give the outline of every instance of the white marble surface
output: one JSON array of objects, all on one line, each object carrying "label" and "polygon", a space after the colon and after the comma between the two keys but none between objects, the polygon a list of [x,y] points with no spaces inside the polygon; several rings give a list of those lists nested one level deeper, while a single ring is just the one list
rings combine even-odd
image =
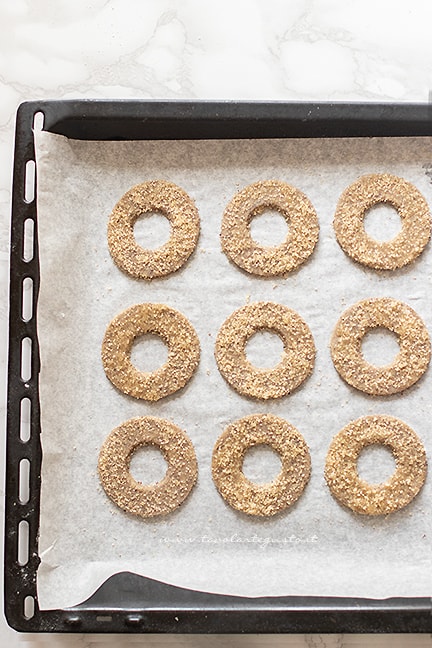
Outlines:
[{"label": "white marble surface", "polygon": [[[432,84],[432,3],[428,0],[347,0],[162,0],[37,0],[0,0],[0,361],[1,471],[3,475],[6,359],[7,351],[6,321],[8,306],[8,252],[14,116],[20,101],[39,98],[149,98],[406,101],[427,101]],[[362,646],[432,646],[430,636],[299,636],[131,637],[18,635],[0,617],[0,645],[14,647],[29,643],[35,646],[83,647],[96,645],[199,646]]]}]

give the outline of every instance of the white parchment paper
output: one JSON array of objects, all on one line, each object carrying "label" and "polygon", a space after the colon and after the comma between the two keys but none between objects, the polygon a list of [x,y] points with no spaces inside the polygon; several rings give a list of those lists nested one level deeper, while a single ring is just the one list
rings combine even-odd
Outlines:
[{"label": "white parchment paper", "polygon": [[[333,210],[343,189],[363,173],[391,171],[414,183],[432,204],[432,141],[428,138],[393,139],[135,142],[80,142],[39,131],[37,138],[38,216],[41,280],[38,313],[41,365],[40,381],[43,453],[40,546],[42,562],[38,572],[39,604],[44,609],[74,605],[88,597],[113,573],[128,570],[183,587],[244,596],[276,595],[391,596],[428,596],[432,593],[431,546],[431,478],[410,506],[386,517],[368,518],[351,513],[332,498],[323,477],[326,452],[333,436],[352,419],[371,413],[394,414],[413,427],[431,452],[432,370],[402,396],[374,398],[353,390],[338,377],[330,359],[329,340],[335,323],[346,307],[365,297],[390,296],[411,304],[432,330],[431,288],[431,248],[405,270],[379,273],[354,264],[339,248],[332,227]],[[211,452],[217,438],[232,420],[257,412],[269,412],[288,419],[305,437],[312,456],[312,477],[301,499],[289,510],[271,519],[255,519],[236,512],[223,502],[211,481]],[[97,477],[98,452],[109,431],[130,417],[148,415],[168,418],[187,431],[195,446],[199,467],[199,483],[182,507],[167,517],[145,521],[121,512],[104,494]],[[220,376],[213,355],[215,338],[222,321],[239,306],[258,300],[274,300],[297,310],[310,326],[318,349],[313,375],[292,395],[272,402],[258,403],[236,394]],[[199,335],[202,351],[199,369],[186,389],[153,405],[121,394],[106,379],[100,360],[101,343],[108,321],[129,305],[144,302],[165,302],[187,316]],[[252,182],[274,178],[286,181],[305,191],[317,210],[321,228],[318,246],[310,261],[285,279],[262,279],[245,274],[229,262],[220,249],[219,232],[223,210],[236,191]],[[107,249],[106,226],[112,207],[132,185],[158,177],[177,183],[195,199],[201,218],[201,234],[196,253],[176,275],[149,283],[132,280],[114,265]],[[248,477],[265,480],[277,474],[277,459],[257,450],[247,462]],[[162,461],[156,451],[138,456],[132,465],[136,476],[147,482],[161,477]],[[368,479],[379,482],[390,475],[392,463],[382,449],[365,458]],[[168,230],[155,215],[137,226],[137,237],[145,244],[160,244]],[[163,359],[162,345],[146,339],[133,353],[136,364],[150,369]],[[393,349],[386,335],[365,342],[365,353],[384,363]],[[278,357],[266,338],[251,342],[250,356],[258,365]],[[264,243],[275,243],[271,213],[252,229]],[[374,235],[386,238],[383,213],[375,215]]]}]

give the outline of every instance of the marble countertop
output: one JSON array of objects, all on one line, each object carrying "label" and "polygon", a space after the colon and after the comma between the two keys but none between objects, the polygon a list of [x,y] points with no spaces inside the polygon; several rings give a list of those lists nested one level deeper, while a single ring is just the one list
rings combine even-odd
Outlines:
[{"label": "marble countertop", "polygon": [[[220,0],[216,3],[197,0],[101,0],[49,1],[14,0],[0,4],[0,260],[0,416],[5,421],[8,291],[8,259],[11,181],[15,111],[22,101],[34,99],[109,98],[211,99],[427,102],[432,85],[432,4],[427,0],[413,0],[408,3],[380,0]],[[20,635],[9,629],[1,613],[0,620],[0,644],[12,648],[28,643],[35,646],[83,647],[97,645],[127,646],[137,644],[151,646],[302,646],[432,646],[431,636],[372,636],[349,635],[261,637],[219,636],[118,637],[95,635],[56,636]],[[4,427],[2,423],[1,434],[0,470],[4,475]],[[3,498],[0,511],[3,525]]]}]

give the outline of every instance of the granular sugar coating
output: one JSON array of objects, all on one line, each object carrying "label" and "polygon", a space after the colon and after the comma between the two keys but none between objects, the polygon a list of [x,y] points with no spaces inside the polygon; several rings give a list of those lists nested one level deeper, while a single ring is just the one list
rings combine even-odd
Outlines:
[{"label": "granular sugar coating", "polygon": [[[262,276],[282,276],[292,271],[302,264],[312,253],[318,240],[319,228],[318,220],[314,207],[306,196],[299,190],[281,181],[271,180],[251,184],[235,195],[225,210],[223,217],[220,237],[223,250],[232,262],[249,273]],[[249,225],[253,217],[272,209],[279,211],[286,221],[289,229],[286,239],[278,246],[266,246],[260,245],[252,239]]]},{"label": "granular sugar coating", "polygon": [[[184,190],[172,183],[162,180],[144,182],[130,189],[115,206],[108,223],[108,245],[111,256],[118,267],[133,278],[149,280],[167,275],[174,272],[184,265],[196,247],[199,235],[200,223],[198,212],[194,202]],[[167,243],[155,250],[145,249],[137,244],[134,235],[134,224],[142,214],[156,212],[163,214],[170,221],[171,234]]]},{"label": "granular sugar coating", "polygon": [[[257,414],[244,417],[229,425],[218,439],[213,450],[212,469],[213,480],[219,492],[228,504],[235,509],[254,516],[271,516],[291,506],[298,500],[310,478],[311,468],[309,449],[304,439],[294,426],[282,418],[267,414]],[[273,481],[265,484],[256,484],[247,479],[242,470],[244,457],[249,448],[263,444],[269,446],[279,454],[282,464],[281,471]]]},{"label": "granular sugar coating", "polygon": [[[407,304],[391,298],[374,298],[361,301],[347,309],[340,318],[333,333],[331,343],[331,353],[334,365],[341,377],[353,387],[371,395],[388,395],[401,392],[416,383],[426,370],[429,364],[431,353],[431,347],[429,335],[425,325],[417,313]],[[383,367],[368,363],[363,357],[361,351],[362,340],[367,331],[377,327],[384,327],[398,335],[400,350],[394,362]]]},{"label": "granular sugar coating", "polygon": [[[315,357],[315,346],[310,329],[301,317],[294,311],[283,305],[271,302],[258,302],[239,308],[225,321],[219,331],[216,342],[215,355],[219,370],[227,382],[239,393],[243,395],[264,400],[285,396],[298,387],[312,373]],[[248,340],[256,331],[265,330],[278,334],[282,340],[284,347],[282,359],[274,368],[266,369],[254,367],[247,359],[245,349]]]},{"label": "granular sugar coating", "polygon": [[[111,432],[102,446],[99,457],[98,467],[100,480],[106,493],[115,504],[125,511],[144,518],[167,514],[179,507],[188,496],[196,482],[198,470],[194,448],[188,436],[179,428],[169,421],[154,417],[148,416],[128,420]],[[168,465],[166,475],[161,481],[154,484],[145,485],[133,478],[130,472],[130,462],[134,451],[143,446],[154,446],[160,450]]]},{"label": "granular sugar coating", "polygon": [[[351,422],[334,437],[327,455],[325,469],[325,478],[333,496],[341,503],[357,513],[368,515],[384,515],[398,510],[408,505],[419,492],[425,482],[427,471],[427,461],[424,446],[415,432],[405,423],[393,416],[366,416]],[[396,470],[386,482],[379,484],[370,484],[359,477],[357,469],[357,462],[362,449],[373,444],[384,445],[392,451],[396,464]]]},{"label": "granular sugar coating", "polygon": [[[110,381],[122,392],[136,398],[151,401],[156,401],[177,391],[186,385],[198,366],[200,355],[200,346],[198,337],[193,327],[182,313],[163,304],[145,303],[132,306],[119,314],[108,325],[102,344],[102,361],[105,372]],[[148,372],[139,371],[132,363],[130,358],[132,346],[136,338],[148,333],[155,334],[161,337],[168,347],[168,359],[157,371]]]},{"label": "granular sugar coating", "polygon": [[[426,246],[431,236],[431,218],[427,201],[416,187],[402,178],[387,173],[365,175],[349,186],[342,194],[338,203],[334,219],[334,229],[341,248],[354,260],[366,266],[376,269],[394,270],[410,263],[419,256]],[[401,232],[389,242],[379,242],[370,237],[364,229],[364,217],[367,210],[380,203],[386,203],[397,209],[402,222]]]}]

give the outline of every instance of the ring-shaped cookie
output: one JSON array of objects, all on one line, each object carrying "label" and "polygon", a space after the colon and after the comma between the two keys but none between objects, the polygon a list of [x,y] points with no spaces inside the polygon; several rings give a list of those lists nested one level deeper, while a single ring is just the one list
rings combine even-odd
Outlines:
[{"label": "ring-shaped cookie", "polygon": [[[388,395],[401,392],[416,383],[427,369],[431,354],[431,347],[429,335],[425,325],[417,313],[407,304],[391,298],[375,298],[361,301],[348,308],[342,315],[337,324],[333,333],[331,343],[331,353],[334,365],[340,376],[349,384],[359,390],[371,395]],[[364,334],[376,327],[383,327],[397,334],[400,350],[393,363],[385,366],[376,366],[366,361],[362,355],[361,346]]]},{"label": "ring-shaped cookie", "polygon": [[[169,395],[182,388],[190,379],[198,365],[200,356],[199,340],[194,329],[185,316],[174,309],[163,304],[145,303],[132,306],[119,314],[108,324],[102,345],[102,361],[105,372],[110,381],[122,392],[138,399],[156,401]],[[133,343],[139,337],[147,333],[159,335],[168,347],[168,359],[158,370],[150,372],[139,371],[132,363],[130,356]]]},{"label": "ring-shaped cookie", "polygon": [[[128,190],[114,208],[108,223],[108,245],[111,256],[118,267],[124,272],[135,278],[149,280],[167,275],[176,271],[186,262],[196,247],[200,229],[200,223],[197,209],[193,201],[185,191],[173,183],[161,180],[147,181]],[[134,224],[142,214],[156,211],[162,214],[169,220],[171,227],[171,234],[167,243],[156,249],[145,249],[136,242],[134,235]]]},{"label": "ring-shaped cookie", "polygon": [[[149,416],[128,420],[112,431],[105,441],[100,451],[98,466],[100,480],[105,491],[112,501],[125,511],[146,518],[169,513],[181,505],[191,491],[197,479],[197,461],[191,440],[182,430],[172,423],[163,419]],[[139,447],[153,446],[159,449],[168,465],[167,471],[163,479],[156,483],[146,485],[134,479],[130,472],[130,462],[133,454]]]},{"label": "ring-shaped cookie", "polygon": [[[310,478],[311,468],[309,449],[304,439],[295,427],[282,418],[267,414],[256,414],[244,417],[229,425],[218,439],[213,450],[212,467],[213,480],[220,494],[229,505],[235,509],[251,515],[262,516],[271,516],[289,507],[298,500]],[[249,448],[257,445],[267,445],[278,453],[282,464],[281,471],[273,481],[263,484],[255,484],[245,477],[242,468],[245,455]]]},{"label": "ring-shaped cookie", "polygon": [[[303,319],[294,311],[283,305],[271,302],[257,302],[242,307],[232,313],[220,328],[216,341],[215,356],[219,370],[229,385],[242,395],[265,400],[285,396],[298,387],[312,372],[315,356],[315,347],[311,331]],[[284,348],[281,361],[274,367],[269,369],[257,368],[248,361],[245,350],[246,343],[253,334],[262,329],[278,334],[282,341]]]},{"label": "ring-shaped cookie", "polygon": [[[410,263],[421,254],[430,239],[431,231],[431,218],[427,201],[415,186],[402,178],[389,174],[369,174],[361,177],[344,191],[339,200],[334,219],[334,228],[339,245],[354,260],[366,266],[376,269],[394,270]],[[402,228],[399,234],[389,241],[383,242],[376,241],[366,233],[364,226],[364,216],[368,209],[380,203],[389,204],[397,210],[402,222]]]},{"label": "ring-shaped cookie", "polygon": [[[314,207],[306,196],[299,190],[281,181],[272,180],[258,182],[248,186],[235,195],[225,210],[223,217],[220,237],[223,251],[237,266],[254,275],[267,276],[283,276],[300,266],[312,253],[318,240],[319,228],[318,220]],[[250,223],[253,217],[267,210],[278,210],[287,222],[289,230],[286,239],[278,246],[263,246],[253,240],[250,231]]]},{"label": "ring-shaped cookie", "polygon": [[[332,494],[338,501],[357,513],[369,515],[379,515],[391,513],[406,506],[418,493],[425,482],[427,470],[427,461],[424,446],[415,432],[405,423],[393,416],[365,416],[350,423],[337,434],[332,441],[327,454],[325,469],[325,478]],[[391,477],[383,483],[371,484],[360,478],[357,469],[357,461],[362,450],[368,445],[382,445],[390,449],[395,459],[396,469]]]}]

